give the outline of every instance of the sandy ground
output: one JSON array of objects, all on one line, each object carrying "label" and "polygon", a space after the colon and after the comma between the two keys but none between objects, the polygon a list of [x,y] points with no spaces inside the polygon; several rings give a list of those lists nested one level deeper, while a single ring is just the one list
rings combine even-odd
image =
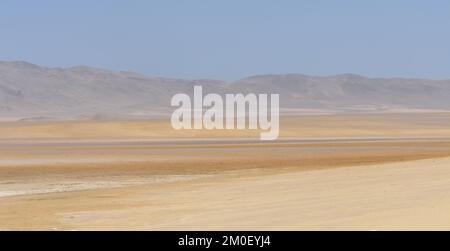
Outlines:
[{"label": "sandy ground", "polygon": [[45,194],[30,196],[8,197],[1,199],[0,220],[2,229],[91,229],[206,230],[327,230],[342,230],[359,229],[363,230],[422,229],[450,229],[450,158],[420,160],[407,162],[347,167],[330,169],[286,172],[259,176],[256,170],[236,171],[190,180],[116,188]]},{"label": "sandy ground", "polygon": [[[450,145],[449,114],[404,114],[344,116],[333,115],[283,119],[282,128],[287,128],[283,137],[276,142],[260,142],[244,132],[232,132],[225,138],[218,134],[208,138],[186,137],[179,139],[161,126],[161,122],[89,122],[23,123],[14,128],[13,123],[0,124],[0,230],[89,229],[210,230],[281,230],[362,229],[366,230],[403,229],[450,229]],[[136,139],[135,134],[146,132],[141,127],[160,128],[160,137],[145,136]],[[96,130],[82,132],[86,126]],[[15,131],[19,137],[6,133]],[[111,131],[102,131],[106,125]]]},{"label": "sandy ground", "polygon": [[[280,137],[310,138],[325,137],[365,137],[369,136],[380,137],[397,137],[450,136],[450,113],[392,113],[386,114],[309,115],[292,117],[280,117]],[[69,139],[86,140],[98,139],[107,140],[127,139],[132,140],[155,139],[228,138],[232,137],[251,138],[259,138],[260,131],[250,130],[173,130],[170,125],[170,119],[165,120],[145,121],[71,121],[49,122],[6,122],[0,123],[0,140],[39,140],[44,139],[65,140]]]}]

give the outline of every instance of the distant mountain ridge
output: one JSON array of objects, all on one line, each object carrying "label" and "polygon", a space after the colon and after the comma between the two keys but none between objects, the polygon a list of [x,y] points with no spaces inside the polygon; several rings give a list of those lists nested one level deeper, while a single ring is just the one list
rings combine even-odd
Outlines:
[{"label": "distant mountain ridge", "polygon": [[48,68],[21,61],[11,62],[0,61],[0,119],[9,119],[81,119],[136,118],[148,118],[168,115],[174,108],[170,106],[170,98],[177,93],[192,93],[194,85],[203,85],[204,94],[209,93],[276,93],[280,94],[280,104],[282,111],[287,113],[322,112],[377,112],[401,110],[450,110],[450,80],[439,80],[392,78],[369,78],[352,74],[344,74],[332,76],[311,76],[300,74],[277,74],[253,76],[230,82],[218,80],[190,80],[150,77],[131,72],[118,72],[84,66],[65,68]]}]

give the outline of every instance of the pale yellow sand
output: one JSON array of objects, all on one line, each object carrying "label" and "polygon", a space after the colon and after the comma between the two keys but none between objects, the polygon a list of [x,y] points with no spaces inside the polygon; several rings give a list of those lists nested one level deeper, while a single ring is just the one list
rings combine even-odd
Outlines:
[{"label": "pale yellow sand", "polygon": [[189,181],[93,191],[57,193],[36,196],[5,198],[1,199],[0,214],[0,228],[5,229],[136,229],[221,230],[225,229],[232,230],[333,229],[360,229],[367,230],[406,229],[450,229],[450,158],[444,158],[405,162],[309,171],[291,172],[268,175],[256,175],[250,170],[231,173]]},{"label": "pale yellow sand", "polygon": [[341,229],[450,229],[450,117],[448,113],[430,114],[346,115],[314,116],[283,119],[282,140],[278,142],[262,142],[243,138],[253,137],[247,132],[188,132],[178,139],[181,132],[173,132],[159,121],[117,122],[68,122],[0,123],[0,229],[36,230],[47,229],[160,229],[197,230],[220,229],[236,230]]},{"label": "pale yellow sand", "polygon": [[[392,136],[397,137],[402,136],[406,137],[429,136],[450,136],[450,113],[402,113],[380,114],[310,115],[280,118],[280,137],[298,137],[302,138],[317,137],[345,137]],[[213,137],[222,138],[236,137],[259,138],[259,131],[251,130],[173,130],[170,124],[170,119],[153,121],[91,121],[31,122],[6,122],[0,123],[0,139],[7,140],[74,139],[104,139],[108,140],[115,139],[150,139],[169,138],[173,139],[194,138],[209,138]]]}]

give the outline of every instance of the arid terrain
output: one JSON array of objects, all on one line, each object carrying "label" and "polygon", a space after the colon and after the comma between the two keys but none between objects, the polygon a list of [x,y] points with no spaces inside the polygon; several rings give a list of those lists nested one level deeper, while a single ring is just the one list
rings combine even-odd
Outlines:
[{"label": "arid terrain", "polygon": [[299,230],[355,229],[372,230],[399,229],[450,229],[450,113],[415,113],[309,115],[281,118],[280,137],[277,141],[265,142],[258,140],[259,133],[254,131],[239,131],[173,130],[167,120],[105,121],[43,121],[1,122],[0,127],[0,230],[82,230],[86,229],[125,230],[141,229],[156,230]]}]

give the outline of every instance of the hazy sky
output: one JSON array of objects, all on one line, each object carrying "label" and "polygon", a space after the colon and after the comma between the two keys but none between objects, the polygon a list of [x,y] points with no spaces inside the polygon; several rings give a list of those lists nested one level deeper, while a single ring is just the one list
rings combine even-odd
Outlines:
[{"label": "hazy sky", "polygon": [[348,72],[372,76],[394,76],[436,78],[450,78],[450,0],[417,1],[413,0],[334,0],[324,1],[226,0],[218,1],[206,0],[152,1],[148,0],[96,1],[89,0],[57,1],[2,0],[0,4],[0,60],[23,60],[46,66],[59,67],[86,65],[117,70],[131,70],[150,75],[185,78],[238,79],[249,75],[267,73],[299,73],[325,75]]}]

